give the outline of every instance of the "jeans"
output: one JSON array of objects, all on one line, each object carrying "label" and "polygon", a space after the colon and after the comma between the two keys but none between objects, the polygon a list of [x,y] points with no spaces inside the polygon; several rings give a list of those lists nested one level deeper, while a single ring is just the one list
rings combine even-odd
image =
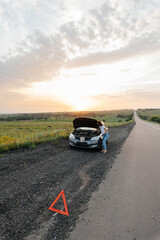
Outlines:
[{"label": "jeans", "polygon": [[107,133],[106,132],[103,136],[102,144],[103,148],[103,150],[106,150],[107,149],[106,142],[109,138],[109,134]]}]

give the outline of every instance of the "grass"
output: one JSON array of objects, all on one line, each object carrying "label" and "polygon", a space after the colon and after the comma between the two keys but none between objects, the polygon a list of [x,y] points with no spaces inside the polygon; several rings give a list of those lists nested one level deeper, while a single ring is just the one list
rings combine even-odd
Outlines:
[{"label": "grass", "polygon": [[[44,120],[24,120],[4,121],[0,121],[0,154],[11,149],[22,148],[36,149],[37,144],[50,141],[54,141],[56,144],[56,140],[60,138],[68,137],[69,133],[73,131],[73,124],[72,122],[74,118],[72,117],[62,117],[58,119],[53,117],[52,119]],[[127,110],[123,112],[123,116],[117,118],[117,111],[110,111],[110,115],[108,112],[95,117],[95,115],[92,117],[104,121],[107,127],[114,127],[124,125],[129,123],[133,121],[127,116],[132,112]],[[127,117],[126,118],[124,114],[125,113]]]},{"label": "grass", "polygon": [[144,120],[151,122],[157,123],[160,124],[160,109],[139,109],[138,108],[137,113],[141,119],[142,118]]},{"label": "grass", "polygon": [[58,122],[53,124],[53,122],[45,122],[23,121],[13,121],[9,122],[5,121],[1,121],[0,124],[0,152],[8,151],[8,150],[22,147],[27,148],[34,149],[37,144],[58,139],[58,138],[67,137],[72,128],[72,126],[71,122],[67,123]]}]

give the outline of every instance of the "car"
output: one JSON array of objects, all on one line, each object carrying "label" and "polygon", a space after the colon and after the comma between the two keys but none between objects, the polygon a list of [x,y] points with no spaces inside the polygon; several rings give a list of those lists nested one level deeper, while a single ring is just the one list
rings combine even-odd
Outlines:
[{"label": "car", "polygon": [[69,143],[70,147],[85,148],[101,148],[102,146],[102,140],[100,135],[101,133],[99,129],[98,128],[98,121],[95,119],[89,118],[85,118],[77,118],[73,120],[73,124],[74,130],[69,136]]}]

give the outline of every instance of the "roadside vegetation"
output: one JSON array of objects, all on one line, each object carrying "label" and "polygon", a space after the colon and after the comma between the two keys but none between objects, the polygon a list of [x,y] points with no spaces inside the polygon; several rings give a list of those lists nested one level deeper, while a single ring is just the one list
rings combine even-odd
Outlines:
[{"label": "roadside vegetation", "polygon": [[146,120],[151,122],[160,123],[160,109],[138,109],[137,112],[138,115],[141,119]]},{"label": "roadside vegetation", "polygon": [[68,137],[69,133],[73,130],[73,126],[72,122],[74,118],[79,117],[88,117],[93,118],[104,121],[107,127],[114,127],[124,125],[133,122],[133,110],[116,110],[112,111],[89,112],[53,113],[24,114],[0,114],[0,153],[7,151],[11,149],[22,148],[28,148],[32,149],[36,148],[36,145],[43,142],[53,141],[53,144],[56,144],[56,140],[60,138]]}]

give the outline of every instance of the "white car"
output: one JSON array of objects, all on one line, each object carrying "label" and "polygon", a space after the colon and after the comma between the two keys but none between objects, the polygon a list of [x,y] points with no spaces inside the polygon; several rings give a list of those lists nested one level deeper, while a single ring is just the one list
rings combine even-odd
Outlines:
[{"label": "white car", "polygon": [[88,118],[77,118],[73,120],[73,125],[75,130],[70,134],[69,139],[69,144],[71,147],[90,148],[101,148],[102,144],[102,140],[100,135],[101,133],[99,129],[98,128],[98,122],[96,119]]}]

